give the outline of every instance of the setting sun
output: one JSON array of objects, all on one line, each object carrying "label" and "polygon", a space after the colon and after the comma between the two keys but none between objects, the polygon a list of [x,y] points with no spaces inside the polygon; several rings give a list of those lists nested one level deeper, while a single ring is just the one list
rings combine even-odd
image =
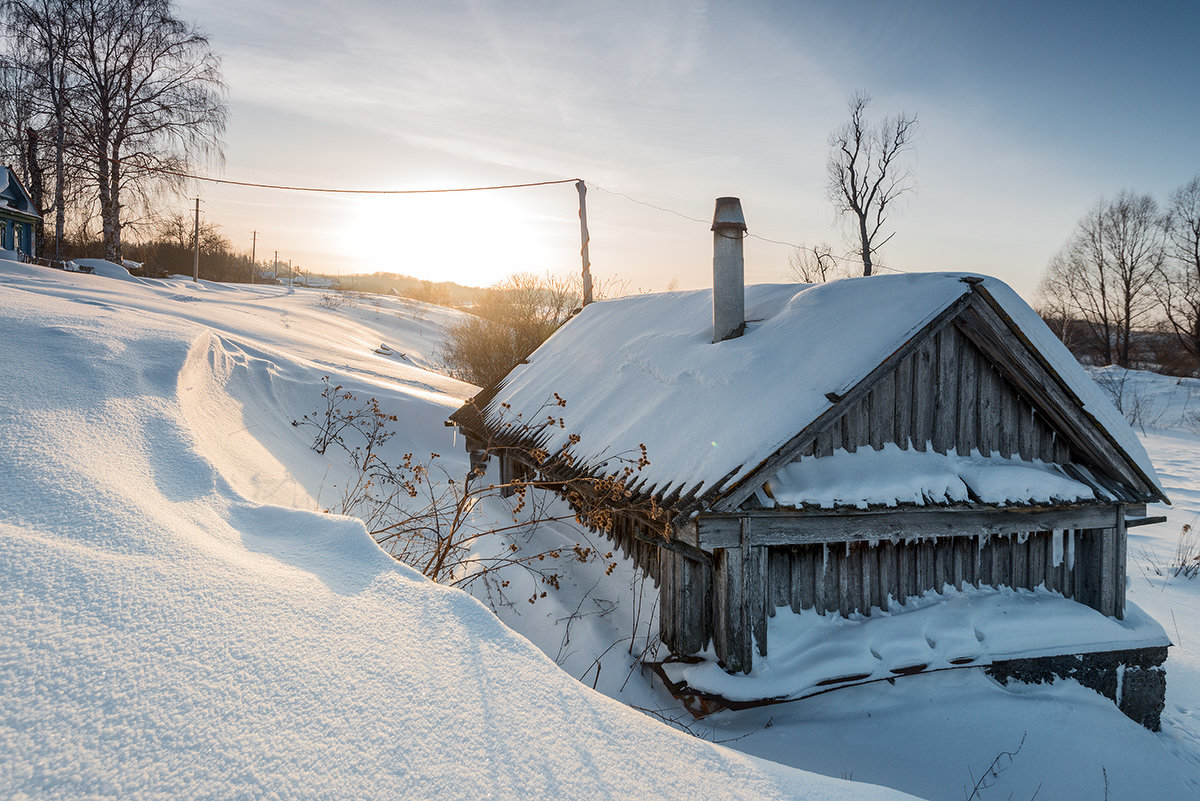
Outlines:
[{"label": "setting sun", "polygon": [[447,280],[470,285],[490,285],[515,272],[543,272],[562,268],[569,253],[560,253],[548,243],[544,216],[511,190],[500,191],[392,196],[369,196],[355,199],[353,217],[344,228],[340,250],[356,270],[398,272],[436,281]]}]

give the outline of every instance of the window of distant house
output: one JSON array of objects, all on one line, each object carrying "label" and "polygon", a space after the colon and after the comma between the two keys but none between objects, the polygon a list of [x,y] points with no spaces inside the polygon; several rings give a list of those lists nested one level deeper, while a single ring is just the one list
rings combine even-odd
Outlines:
[{"label": "window of distant house", "polygon": [[13,224],[12,239],[12,249],[16,251],[22,251],[22,225],[15,223]]},{"label": "window of distant house", "polygon": [[0,247],[7,249],[8,233],[8,226],[7,222],[0,222]]}]

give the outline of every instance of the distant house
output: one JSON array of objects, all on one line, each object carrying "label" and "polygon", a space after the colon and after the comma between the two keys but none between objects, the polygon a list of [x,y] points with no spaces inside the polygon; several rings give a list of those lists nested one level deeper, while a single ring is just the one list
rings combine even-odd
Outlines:
[{"label": "distant house", "polygon": [[29,194],[11,168],[4,165],[0,170],[0,249],[14,251],[29,257],[36,257],[37,233],[42,224],[42,217]]},{"label": "distant house", "polygon": [[[767,633],[779,612],[892,621],[938,597],[1009,599],[1032,610],[1015,637],[987,639],[983,624],[912,638],[886,653],[869,644],[770,701],[802,697],[838,686],[956,667],[983,667],[999,678],[1033,680],[1068,674],[1110,696],[1132,717],[1156,729],[1165,691],[1166,636],[1140,611],[1126,619],[1126,528],[1146,521],[1147,502],[1168,501],[1147,454],[1125,420],[1028,305],[996,278],[947,273],[873,276],[817,285],[741,285],[740,238],[733,287],[723,269],[718,229],[715,289],[634,296],[588,305],[526,360],[450,417],[466,433],[468,449],[499,453],[501,479],[537,474],[551,482],[618,472],[622,454],[645,452],[647,463],[633,475],[629,501],[614,509],[607,534],[659,583],[660,639],[678,657],[660,673],[676,693],[688,693],[688,670],[708,648],[728,673],[748,673],[778,645]],[[544,420],[548,401],[557,424],[513,427],[510,422]]]}]

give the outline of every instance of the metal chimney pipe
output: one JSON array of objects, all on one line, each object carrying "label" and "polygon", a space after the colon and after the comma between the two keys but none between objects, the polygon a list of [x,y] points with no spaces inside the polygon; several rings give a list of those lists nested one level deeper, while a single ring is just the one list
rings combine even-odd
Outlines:
[{"label": "metal chimney pipe", "polygon": [[723,197],[716,200],[712,229],[714,235],[713,286],[713,313],[714,343],[741,336],[745,328],[745,306],[743,239],[747,228],[739,197]]}]

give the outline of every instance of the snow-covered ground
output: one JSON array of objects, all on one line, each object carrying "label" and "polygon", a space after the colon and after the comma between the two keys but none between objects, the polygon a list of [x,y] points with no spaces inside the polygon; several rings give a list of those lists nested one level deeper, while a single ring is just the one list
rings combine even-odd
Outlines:
[{"label": "snow-covered ground", "polygon": [[[1167,525],[1130,530],[1131,600],[1159,620],[1173,639],[1163,733],[1152,734],[1123,717],[1109,701],[1072,683],[1003,687],[971,669],[846,689],[802,701],[692,721],[636,660],[654,642],[655,594],[623,560],[607,578],[605,562],[564,563],[560,587],[530,605],[528,576],[512,570],[505,600],[480,581],[465,592],[431,583],[379,550],[358,520],[318,511],[335,506],[351,473],[344,457],[314,453],[311,432],[290,423],[321,405],[322,375],[398,415],[387,457],[436,451],[449,473],[466,473],[466,456],[442,421],[474,388],[437,373],[437,349],[457,312],[394,298],[350,298],[312,290],[137,279],[116,268],[88,276],[0,261],[0,675],[0,796],[19,798],[461,797],[466,798],[896,798],[963,799],[999,752],[1021,749],[979,798],[1176,799],[1200,796],[1200,580],[1158,576],[1152,566],[1170,561],[1179,528],[1200,514],[1200,433],[1192,427],[1188,404],[1200,412],[1200,385],[1136,373],[1129,379],[1165,409],[1143,438],[1173,501]],[[570,547],[581,535],[553,523],[506,538],[528,548]],[[487,498],[474,512],[480,522],[508,520],[507,502]]]}]

